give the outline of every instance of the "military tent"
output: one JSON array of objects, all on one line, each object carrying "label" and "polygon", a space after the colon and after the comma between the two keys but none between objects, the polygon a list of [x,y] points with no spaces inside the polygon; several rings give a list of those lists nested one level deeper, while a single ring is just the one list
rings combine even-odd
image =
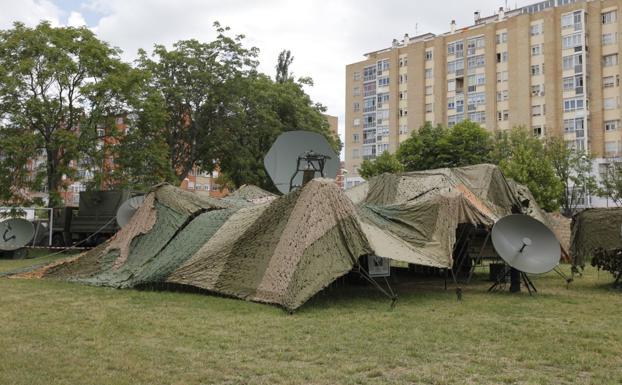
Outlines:
[{"label": "military tent", "polygon": [[354,206],[332,181],[315,179],[295,192],[279,197],[249,187],[225,199],[215,199],[187,192],[169,185],[158,186],[150,193],[129,223],[108,242],[75,258],[47,266],[28,275],[64,279],[88,284],[124,288],[163,283],[170,283],[194,287],[225,295],[254,301],[277,304],[291,310],[298,308],[312,296],[337,278],[349,272],[360,256],[369,254],[371,250],[355,216]]},{"label": "military tent", "polygon": [[383,174],[345,192],[356,205],[363,229],[372,247],[379,256],[414,264],[443,268],[450,268],[453,264],[453,249],[456,242],[456,231],[461,223],[490,228],[499,219],[509,214],[523,212],[547,223],[547,219],[527,188],[505,178],[498,166],[484,164],[458,168],[448,168],[399,174]]},{"label": "military tent", "polygon": [[571,241],[570,252],[575,266],[582,266],[594,256],[594,252],[598,249],[611,250],[622,249],[622,208],[596,208],[585,210],[575,215],[572,220],[571,229]]}]

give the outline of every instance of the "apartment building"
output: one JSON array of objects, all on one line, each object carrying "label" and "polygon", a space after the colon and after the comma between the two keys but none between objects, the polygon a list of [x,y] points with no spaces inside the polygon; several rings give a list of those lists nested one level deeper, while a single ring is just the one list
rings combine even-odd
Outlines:
[{"label": "apartment building", "polygon": [[[346,168],[351,173],[346,182],[346,188],[358,182],[357,170],[363,160],[373,158],[385,151],[395,152],[402,141],[426,122],[451,126],[466,119],[476,122],[494,133],[525,125],[536,137],[562,136],[568,146],[587,150],[596,157],[594,169],[596,174],[611,162],[622,161],[622,130],[620,126],[622,89],[620,85],[622,41],[619,35],[622,30],[622,20],[619,16],[621,0],[548,0],[512,10],[501,8],[497,14],[487,17],[474,12],[474,25],[459,29],[452,21],[449,32],[439,35],[429,33],[394,41],[389,48],[365,54],[365,60],[346,66]],[[585,201],[585,205],[607,205],[593,197]]]}]

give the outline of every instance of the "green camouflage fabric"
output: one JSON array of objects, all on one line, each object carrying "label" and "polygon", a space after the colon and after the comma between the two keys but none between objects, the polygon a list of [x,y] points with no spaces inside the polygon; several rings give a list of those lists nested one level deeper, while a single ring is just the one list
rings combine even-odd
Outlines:
[{"label": "green camouflage fabric", "polygon": [[315,179],[295,192],[278,197],[259,189],[249,187],[225,199],[216,199],[182,190],[169,185],[158,186],[151,192],[128,224],[106,243],[75,258],[48,266],[38,272],[38,276],[62,279],[94,285],[127,288],[158,284],[174,284],[195,287],[228,296],[254,301],[279,305],[289,310],[294,310],[336,279],[352,270],[359,257],[372,252],[355,215],[355,207],[332,180]]},{"label": "green camouflage fabric", "polygon": [[486,164],[457,168],[448,168],[399,174],[386,174],[378,176],[346,192],[356,205],[361,222],[361,226],[377,255],[408,263],[449,269],[453,263],[452,253],[456,238],[456,230],[460,224],[469,224],[491,228],[497,220],[514,212],[521,212],[525,204],[535,213],[542,212],[534,201],[522,202],[516,190],[503,175],[499,167]]},{"label": "green camouflage fabric", "polygon": [[575,215],[572,220],[571,227],[571,231],[570,254],[575,266],[584,266],[586,262],[589,262],[593,256],[595,251],[599,248],[609,250],[622,249],[622,208],[596,208],[585,210]]}]

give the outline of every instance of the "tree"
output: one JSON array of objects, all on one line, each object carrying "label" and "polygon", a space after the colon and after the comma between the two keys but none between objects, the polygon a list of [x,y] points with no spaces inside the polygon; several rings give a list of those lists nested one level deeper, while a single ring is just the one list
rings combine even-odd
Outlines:
[{"label": "tree", "polygon": [[450,167],[459,167],[490,162],[493,144],[490,134],[476,123],[468,121],[463,121],[448,129],[439,125],[434,127],[428,122],[401,144],[397,152],[397,158],[408,171]]},{"label": "tree", "polygon": [[546,155],[563,187],[562,192],[559,198],[560,207],[563,213],[570,216],[574,211],[580,201],[580,198],[597,190],[597,186],[595,178],[591,175],[592,167],[592,159],[585,151],[568,148],[562,138],[552,137],[546,144]]},{"label": "tree", "polygon": [[119,59],[120,51],[97,39],[88,28],[54,28],[46,21],[30,29],[21,23],[15,23],[12,29],[0,31],[0,122],[4,140],[17,144],[23,139],[32,144],[22,155],[34,160],[42,152],[45,158],[44,178],[49,195],[49,205],[60,205],[60,191],[66,188],[62,176],[74,176],[81,161],[88,163],[89,157],[97,157],[99,136],[96,127],[109,124],[114,114],[126,108],[126,96],[133,84],[133,70]]},{"label": "tree", "polygon": [[279,53],[278,61],[276,67],[276,76],[275,78],[277,83],[283,83],[287,81],[293,80],[293,76],[289,73],[289,68],[295,58],[291,54],[290,50],[284,50]]},{"label": "tree", "polygon": [[340,141],[331,133],[328,123],[322,114],[326,110],[323,106],[312,102],[311,98],[303,90],[304,83],[293,81],[279,83],[262,74],[255,74],[239,80],[239,97],[232,118],[226,128],[221,129],[218,140],[219,145],[215,155],[221,170],[234,185],[253,184],[271,191],[276,191],[263,166],[263,159],[278,136],[283,132],[293,130],[303,130],[317,132],[325,136],[337,153],[340,148]]},{"label": "tree", "polygon": [[386,151],[372,161],[368,160],[364,160],[359,168],[359,175],[365,179],[369,179],[375,176],[385,173],[399,173],[404,171],[404,168],[396,156]]},{"label": "tree", "polygon": [[599,188],[597,190],[598,195],[604,198],[611,199],[616,205],[621,206],[622,204],[622,164],[618,163],[612,163],[607,166],[605,171],[601,176],[601,180]]},{"label": "tree", "polygon": [[547,157],[547,152],[543,142],[529,134],[527,130],[521,127],[516,127],[509,134],[505,133],[498,141],[496,153],[503,157],[499,161],[499,165],[506,176],[518,182],[527,186],[540,206],[547,211],[554,211],[558,209],[563,191],[563,186],[557,175],[553,166]]},{"label": "tree", "polygon": [[[175,43],[171,51],[162,45],[155,45],[151,59],[143,49],[139,51],[138,67],[149,74],[151,91],[147,93],[153,106],[138,113],[155,113],[159,115],[154,118],[142,117],[143,121],[151,121],[167,143],[171,170],[178,181],[182,181],[196,165],[207,171],[212,171],[220,144],[216,139],[220,131],[227,128],[236,107],[240,79],[255,72],[257,48],[244,48],[242,44],[243,34],[232,37],[225,35],[229,29],[214,23],[218,35],[213,42],[203,43],[196,40],[186,40]],[[159,110],[165,112],[161,116]]]}]

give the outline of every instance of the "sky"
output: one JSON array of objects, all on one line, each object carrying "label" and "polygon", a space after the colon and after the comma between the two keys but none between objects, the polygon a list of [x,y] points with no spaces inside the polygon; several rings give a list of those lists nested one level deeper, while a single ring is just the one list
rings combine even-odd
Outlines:
[{"label": "sky", "polygon": [[[338,116],[341,135],[345,129],[345,66],[364,59],[364,53],[388,47],[394,38],[402,39],[404,34],[439,33],[447,32],[452,19],[456,19],[458,27],[472,25],[474,11],[481,11],[483,17],[490,15],[506,4],[505,0],[406,0],[335,0],[331,1],[313,0],[44,0],[0,0],[0,29],[9,29],[16,20],[32,26],[42,20],[48,20],[55,26],[87,26],[97,33],[99,38],[123,50],[123,59],[130,61],[135,59],[138,48],[149,50],[157,43],[169,46],[178,40],[194,38],[203,41],[212,41],[216,35],[212,25],[216,21],[230,27],[233,34],[245,34],[245,45],[260,48],[260,71],[273,76],[279,51],[285,49],[291,50],[295,60],[289,70],[297,77],[308,76],[314,79],[314,86],[307,89],[313,100],[327,106],[329,114]],[[507,4],[511,9],[537,1],[511,0]]]}]

